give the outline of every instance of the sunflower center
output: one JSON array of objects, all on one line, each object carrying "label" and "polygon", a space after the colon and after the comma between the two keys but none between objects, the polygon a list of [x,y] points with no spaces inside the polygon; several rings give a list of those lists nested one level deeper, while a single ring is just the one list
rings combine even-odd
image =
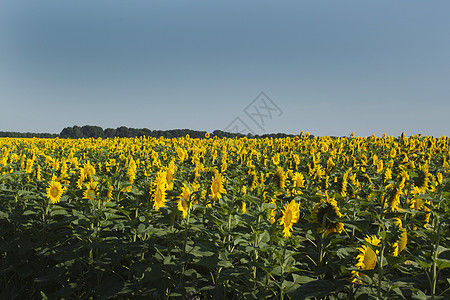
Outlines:
[{"label": "sunflower center", "polygon": [[213,189],[214,193],[217,193],[219,191],[220,187],[219,182],[217,182],[217,181],[213,183]]},{"label": "sunflower center", "polygon": [[288,225],[291,223],[292,219],[292,211],[289,209],[288,209],[285,214],[285,224]]},{"label": "sunflower center", "polygon": [[188,210],[188,206],[186,201],[181,201],[183,210],[186,211]]},{"label": "sunflower center", "polygon": [[53,197],[57,197],[59,192],[59,191],[58,187],[55,186],[51,188],[50,191],[50,195]]},{"label": "sunflower center", "polygon": [[157,201],[161,201],[163,197],[161,188],[157,188],[155,197]]}]

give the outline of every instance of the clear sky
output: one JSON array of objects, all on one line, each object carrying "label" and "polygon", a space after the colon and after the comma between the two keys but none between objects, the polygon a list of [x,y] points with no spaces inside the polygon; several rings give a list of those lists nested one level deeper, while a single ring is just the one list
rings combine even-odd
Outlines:
[{"label": "clear sky", "polygon": [[[282,132],[295,134],[302,131],[317,135],[348,136],[353,130],[357,136],[389,134],[397,137],[403,131],[408,135],[450,135],[450,1],[397,0],[357,1],[246,1],[176,0],[172,1],[116,0],[42,0],[38,1],[2,0],[0,4],[0,131],[45,132],[58,133],[66,126],[96,125],[106,128],[123,126],[156,130],[183,128],[208,131],[246,128],[257,134]],[[262,92],[271,99],[255,99]]]}]

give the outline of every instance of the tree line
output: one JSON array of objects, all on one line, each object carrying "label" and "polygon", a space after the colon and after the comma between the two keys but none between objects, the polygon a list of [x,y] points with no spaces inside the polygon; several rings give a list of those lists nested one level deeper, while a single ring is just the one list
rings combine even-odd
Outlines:
[{"label": "tree line", "polygon": [[25,132],[27,133],[19,132],[12,132],[0,131],[0,137],[20,138],[34,138],[32,137],[41,138],[54,138],[59,137],[59,134],[43,133],[37,133]]},{"label": "tree line", "polygon": [[[99,126],[94,126],[90,125],[80,126],[75,125],[75,126],[64,128],[59,134],[41,133],[34,133],[6,132],[0,131],[0,137],[6,137],[29,138],[35,137],[40,138],[71,138],[75,139],[80,138],[104,138],[127,137],[139,137],[143,136],[150,137],[157,137],[174,138],[185,137],[188,135],[192,138],[204,138],[207,132],[188,129],[155,130],[144,128],[139,129],[122,126],[117,128],[108,128],[104,129]],[[276,133],[259,135],[235,133],[228,132],[220,130],[215,130],[211,133],[209,133],[211,137],[216,136],[220,138],[224,137],[231,138],[239,138],[243,137],[252,138],[276,138],[295,137],[296,135],[281,133]]]}]

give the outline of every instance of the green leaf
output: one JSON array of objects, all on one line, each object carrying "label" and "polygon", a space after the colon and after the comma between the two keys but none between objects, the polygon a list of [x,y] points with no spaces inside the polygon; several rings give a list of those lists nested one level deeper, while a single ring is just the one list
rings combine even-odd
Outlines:
[{"label": "green leaf", "polygon": [[439,268],[439,269],[443,269],[448,268],[450,267],[450,260],[444,259],[436,259],[436,263]]},{"label": "green leaf", "polygon": [[314,280],[315,280],[314,278],[306,276],[296,274],[292,274],[294,282],[295,283],[301,284],[305,284]]},{"label": "green leaf", "polygon": [[422,268],[426,269],[430,267],[430,264],[421,260],[417,258],[414,260],[422,266]]},{"label": "green leaf", "polygon": [[197,263],[199,265],[208,268],[213,268],[217,266],[219,261],[219,257],[217,253],[213,255],[200,259]]},{"label": "green leaf", "polygon": [[0,211],[0,219],[7,219],[5,220],[9,219],[9,214],[6,213],[2,211]]},{"label": "green leaf", "polygon": [[298,300],[305,299],[315,297],[320,298],[324,297],[330,294],[336,290],[338,286],[332,281],[328,280],[314,280],[302,285],[291,294],[290,295],[292,299],[300,299]]}]

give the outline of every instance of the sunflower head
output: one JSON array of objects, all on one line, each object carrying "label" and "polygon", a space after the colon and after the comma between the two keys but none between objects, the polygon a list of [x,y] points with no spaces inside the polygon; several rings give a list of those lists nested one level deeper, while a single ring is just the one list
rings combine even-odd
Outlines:
[{"label": "sunflower head", "polygon": [[278,167],[276,172],[275,173],[275,179],[278,184],[278,186],[282,189],[286,188],[285,187],[286,179],[286,174],[283,169],[284,168]]},{"label": "sunflower head", "polygon": [[49,185],[47,189],[47,196],[51,201],[54,204],[59,202],[64,192],[64,190],[60,182],[56,181],[57,180],[52,180]]},{"label": "sunflower head", "polygon": [[93,181],[86,184],[86,190],[85,190],[83,195],[85,199],[95,200],[96,199],[98,195],[97,191],[97,187],[98,183]]},{"label": "sunflower head", "polygon": [[282,216],[279,220],[280,221],[280,225],[283,225],[283,235],[284,237],[288,237],[291,235],[289,231],[293,229],[293,224],[298,222],[300,213],[299,208],[300,205],[294,200],[292,200],[289,204],[285,205],[283,211],[282,210],[283,215]]},{"label": "sunflower head", "polygon": [[407,241],[407,234],[406,230],[402,227],[402,222],[400,218],[394,218],[393,221],[393,232],[392,230],[393,237],[392,241],[390,243],[389,255],[394,256],[398,256],[399,253],[406,247]]},{"label": "sunflower head", "polygon": [[183,199],[179,199],[178,201],[177,199],[177,209],[182,212],[182,215],[183,219],[186,218],[190,210],[190,206],[187,202],[187,201]]},{"label": "sunflower head", "polygon": [[217,200],[215,199],[220,199],[222,198],[222,194],[225,194],[226,192],[224,185],[225,179],[220,173],[216,172],[215,176],[214,176],[211,184],[211,188],[212,199]]},{"label": "sunflower head", "polygon": [[337,220],[342,216],[339,210],[336,200],[327,197],[327,199],[323,199],[318,203],[315,206],[312,211],[312,214],[314,221],[318,226],[318,232],[322,233],[326,236],[332,232],[336,232],[341,233],[345,225]]},{"label": "sunflower head", "polygon": [[[356,249],[359,251],[359,252],[356,258],[357,260],[355,267],[361,270],[372,270],[376,267],[378,250],[376,250],[377,246],[382,242],[377,236],[373,235],[368,235],[363,239],[369,244],[362,245]],[[357,271],[352,271],[352,282],[356,282],[361,283],[358,277],[362,277],[366,275]]]},{"label": "sunflower head", "polygon": [[417,171],[418,176],[414,178],[414,184],[417,186],[421,193],[425,193],[426,189],[427,190],[430,180],[431,175],[428,171],[428,169],[429,169],[427,164],[426,164],[419,166],[419,167]]}]

